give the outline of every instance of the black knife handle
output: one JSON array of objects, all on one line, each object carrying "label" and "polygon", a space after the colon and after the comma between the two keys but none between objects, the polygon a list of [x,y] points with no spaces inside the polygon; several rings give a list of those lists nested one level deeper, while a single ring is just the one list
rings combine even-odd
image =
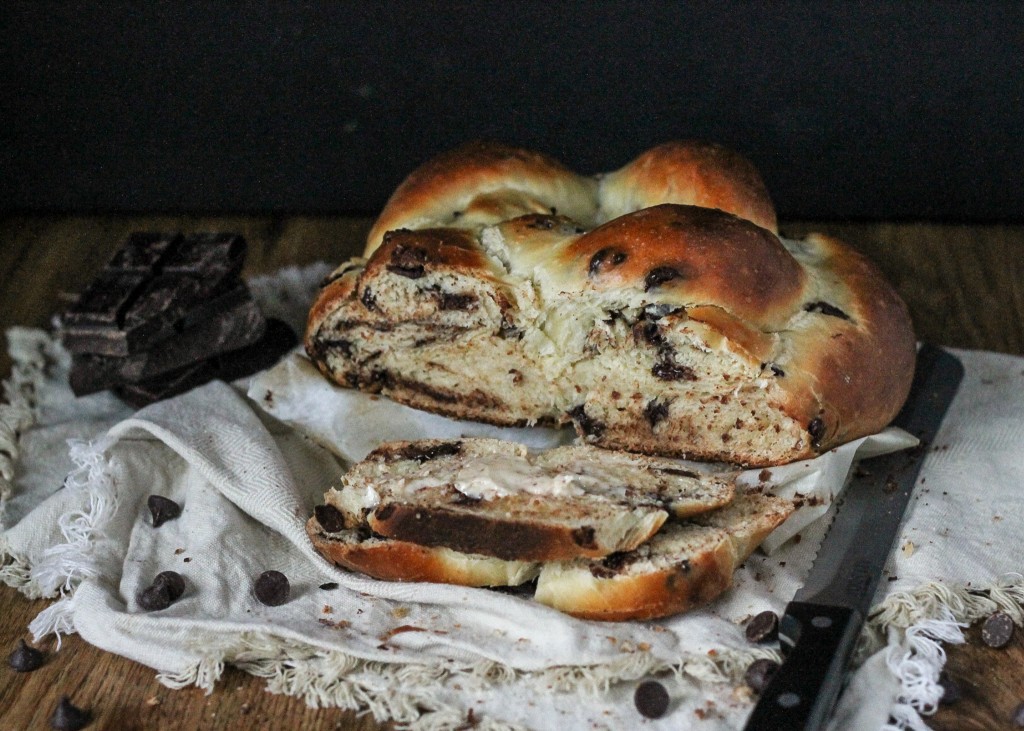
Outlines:
[{"label": "black knife handle", "polygon": [[779,633],[785,660],[770,680],[745,727],[745,731],[816,731],[824,727],[830,716],[844,681],[846,667],[858,639],[864,618],[859,612],[851,608],[790,602],[781,621]]}]

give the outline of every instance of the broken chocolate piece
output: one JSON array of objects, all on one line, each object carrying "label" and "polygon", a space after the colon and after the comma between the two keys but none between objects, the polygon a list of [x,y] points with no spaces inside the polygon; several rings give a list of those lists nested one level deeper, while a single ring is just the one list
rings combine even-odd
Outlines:
[{"label": "broken chocolate piece", "polygon": [[333,590],[338,588],[339,584],[336,582],[328,582],[318,586],[322,590]]},{"label": "broken chocolate piece", "polygon": [[62,697],[50,720],[50,726],[59,731],[77,731],[87,726],[91,721],[91,713],[72,704],[67,696]]},{"label": "broken chocolate piece", "polygon": [[135,383],[126,383],[118,386],[113,390],[123,400],[137,408],[180,394],[215,379],[231,381],[254,374],[271,366],[283,355],[292,349],[297,343],[297,337],[292,329],[283,321],[268,318],[263,336],[251,345],[213,357],[197,364],[164,374],[156,378]]},{"label": "broken chocolate piece", "polygon": [[178,333],[185,317],[210,304],[211,300],[234,286],[243,262],[246,246],[243,238],[234,234],[195,234],[187,236],[164,234],[133,234],[62,318],[62,339],[66,348],[73,353],[90,353],[114,356],[125,356],[145,349]]},{"label": "broken chocolate piece", "polygon": [[41,651],[26,644],[24,639],[20,639],[18,646],[8,657],[8,666],[16,672],[30,672],[35,670],[44,665],[45,657]]},{"label": "broken chocolate piece", "polygon": [[74,394],[80,396],[108,389],[123,383],[134,383],[150,380],[221,354],[239,349],[258,341],[265,333],[266,323],[258,305],[253,301],[244,285],[240,284],[221,298],[220,303],[228,309],[215,312],[190,328],[182,331],[179,337],[166,339],[147,350],[123,357],[117,357],[92,354],[74,354],[69,380]]},{"label": "broken chocolate piece", "polygon": [[181,506],[171,499],[158,495],[150,495],[147,501],[147,504],[152,516],[153,527],[159,527],[167,521],[175,519],[179,517],[181,513]]},{"label": "broken chocolate piece", "polygon": [[254,593],[260,602],[268,606],[280,606],[288,601],[290,592],[290,585],[286,576],[281,572],[274,570],[269,570],[262,573],[257,579],[254,586]]},{"label": "broken chocolate piece", "polygon": [[670,702],[670,698],[667,690],[663,684],[655,680],[646,680],[639,684],[634,693],[634,704],[640,714],[646,718],[654,719],[661,718],[667,712]]},{"label": "broken chocolate piece", "polygon": [[769,610],[760,613],[753,617],[747,624],[745,630],[745,635],[748,641],[755,643],[772,642],[776,640],[778,636],[778,616],[773,612]]}]

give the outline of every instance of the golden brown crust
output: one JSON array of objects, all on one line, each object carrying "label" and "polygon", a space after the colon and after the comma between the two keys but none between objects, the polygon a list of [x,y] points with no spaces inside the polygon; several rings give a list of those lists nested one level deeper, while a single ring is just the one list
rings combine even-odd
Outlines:
[{"label": "golden brown crust", "polygon": [[764,327],[783,322],[800,296],[805,278],[804,271],[772,233],[739,217],[713,209],[688,205],[662,204],[622,216],[576,239],[558,260],[551,262],[567,281],[585,282],[599,291],[637,287],[659,301],[689,304],[713,304]]},{"label": "golden brown crust", "polygon": [[[561,203],[562,212],[592,211],[594,183],[574,173],[555,159],[540,153],[489,141],[473,141],[439,155],[420,166],[401,183],[392,195],[368,235],[365,255],[369,256],[381,243],[386,232],[400,228],[417,228],[460,225],[459,219],[465,216],[467,207],[475,205],[482,216],[494,222],[529,213],[556,213]],[[510,190],[515,201],[509,201]]]},{"label": "golden brown crust", "polygon": [[715,547],[687,560],[661,570],[634,575],[623,574],[606,578],[596,578],[586,589],[561,593],[557,591],[538,594],[538,600],[570,615],[585,619],[605,621],[645,620],[664,617],[683,612],[710,602],[731,586],[733,573],[737,564],[735,552],[724,532]]},{"label": "golden brown crust", "polygon": [[756,167],[749,160],[727,147],[702,141],[688,140],[665,143],[647,151],[619,170],[604,177],[601,183],[601,193],[605,208],[616,208],[615,203],[621,201],[617,215],[642,208],[668,203],[686,204],[726,211],[748,220],[777,234],[776,214],[766,187]]},{"label": "golden brown crust", "polygon": [[890,422],[906,399],[913,376],[916,358],[916,343],[909,313],[904,302],[868,259],[836,239],[813,233],[803,243],[816,249],[816,255],[825,262],[831,278],[842,283],[842,289],[836,288],[830,298],[804,301],[803,312],[813,323],[792,332],[791,378],[780,379],[779,384],[788,396],[782,407],[791,417],[808,426],[813,439],[807,457],[860,436],[878,431]]}]

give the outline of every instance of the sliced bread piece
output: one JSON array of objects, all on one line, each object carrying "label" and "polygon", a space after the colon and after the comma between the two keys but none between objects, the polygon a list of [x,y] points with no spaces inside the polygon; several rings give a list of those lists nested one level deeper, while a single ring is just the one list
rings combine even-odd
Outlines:
[{"label": "sliced bread piece", "polygon": [[753,493],[739,496],[732,506],[691,521],[669,523],[649,541],[633,551],[613,554],[603,559],[549,563],[542,566],[535,595],[537,601],[580,618],[615,621],[652,619],[672,615],[709,602],[731,586],[734,571],[762,540],[793,511],[792,503],[777,497]]},{"label": "sliced bread piece", "polygon": [[535,578],[539,572],[539,564],[525,561],[507,561],[477,554],[462,553],[441,547],[427,547],[412,543],[373,536],[368,530],[343,529],[327,532],[315,515],[306,523],[306,531],[319,553],[338,566],[382,580],[444,583],[478,587],[503,586],[517,586]]},{"label": "sliced bread piece", "polygon": [[462,552],[487,555],[507,560],[556,561],[580,557],[598,557],[635,548],[654,535],[670,514],[689,515],[727,505],[734,493],[734,475],[705,476],[683,469],[673,460],[616,453],[591,447],[564,447],[534,456],[522,445],[495,439],[470,438],[454,441],[427,440],[384,444],[347,473],[340,490],[329,490],[324,500],[342,513],[347,529],[365,525],[379,535],[425,546],[441,546]]}]

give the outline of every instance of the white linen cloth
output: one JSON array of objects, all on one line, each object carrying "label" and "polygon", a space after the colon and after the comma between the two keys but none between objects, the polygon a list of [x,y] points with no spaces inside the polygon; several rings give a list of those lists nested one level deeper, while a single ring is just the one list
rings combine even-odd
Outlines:
[{"label": "white linen cloth", "polygon": [[[508,430],[448,420],[327,384],[297,353],[254,380],[247,391],[216,382],[134,414],[108,393],[75,400],[66,387],[67,354],[43,332],[18,330],[9,333],[15,368],[0,415],[0,579],[31,596],[62,596],[31,624],[35,634],[79,632],[87,641],[155,668],[166,685],[213,688],[226,662],[267,678],[269,690],[302,696],[310,704],[360,708],[415,728],[452,728],[473,719],[483,728],[741,728],[752,702],[741,675],[751,659],[776,653],[745,641],[742,622],[762,609],[781,611],[801,582],[828,523],[805,511],[736,573],[734,588],[707,608],[653,623],[599,623],[573,619],[512,593],[449,586],[380,582],[334,568],[313,552],[302,525],[347,465],[384,439],[486,434],[521,440],[538,449],[564,441],[572,435],[546,430]],[[938,698],[937,676],[943,659],[938,641],[960,641],[958,625],[1003,607],[1020,623],[1024,586],[1019,573],[1024,552],[1024,448],[1024,359],[958,350],[968,377],[935,444],[930,446],[919,491],[878,593],[861,665],[845,695],[834,728],[876,730],[888,722],[919,729]],[[906,435],[892,430],[811,461],[770,470],[768,482],[781,492],[829,496],[840,490],[855,454],[907,447]],[[185,595],[163,612],[141,612],[135,597],[158,572],[173,568],[187,579]],[[637,679],[660,676],[673,698],[669,714],[656,721],[641,718],[631,701]],[[253,579],[266,569],[282,570],[291,580],[291,599],[280,607],[263,607],[252,594]],[[183,505],[182,517],[153,529],[145,502],[149,494],[166,495]],[[320,274],[292,271],[272,281],[292,287],[293,323],[303,309],[300,290]],[[768,476],[751,470],[745,480],[764,480]],[[798,531],[802,540],[780,541]]]}]

